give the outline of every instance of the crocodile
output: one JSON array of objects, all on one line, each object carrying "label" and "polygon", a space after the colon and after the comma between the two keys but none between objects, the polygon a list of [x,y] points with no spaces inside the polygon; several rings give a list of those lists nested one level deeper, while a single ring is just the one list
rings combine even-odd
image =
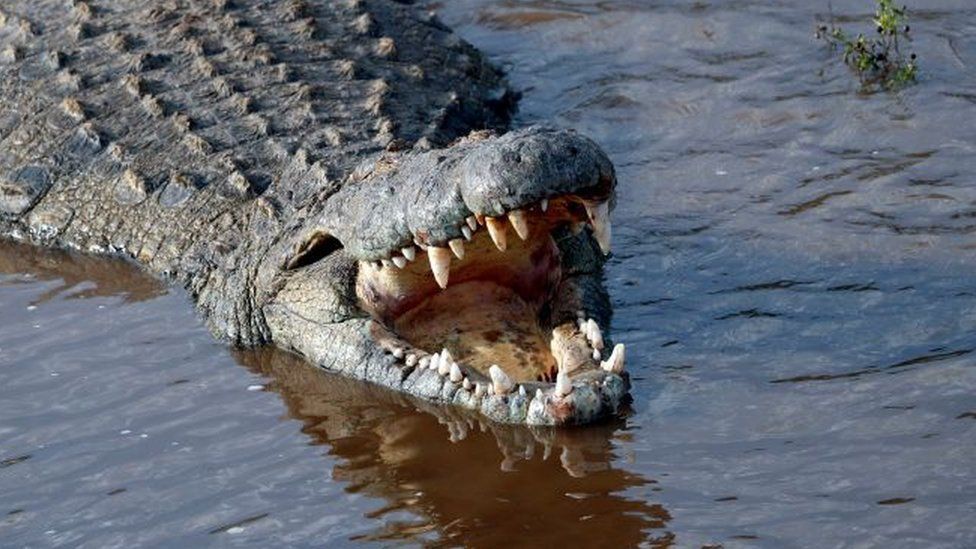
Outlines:
[{"label": "crocodile", "polygon": [[404,0],[6,0],[0,7],[0,236],[32,244],[128,258],[163,279],[185,287],[214,335],[238,346],[274,345],[298,354],[312,364],[437,403],[471,410],[497,422],[538,425],[585,424],[618,414],[630,395],[623,348],[605,336],[612,311],[601,274],[610,245],[616,178],[612,162],[595,142],[571,130],[545,127],[510,128],[519,97],[498,68],[423,7]]}]

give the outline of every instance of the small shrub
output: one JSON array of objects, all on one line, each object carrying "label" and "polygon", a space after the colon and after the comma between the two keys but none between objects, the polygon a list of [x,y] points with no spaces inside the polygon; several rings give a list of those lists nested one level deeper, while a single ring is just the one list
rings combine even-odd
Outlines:
[{"label": "small shrub", "polygon": [[816,38],[826,41],[832,48],[843,48],[843,61],[858,75],[864,91],[871,91],[879,88],[892,90],[917,81],[917,54],[912,53],[906,57],[901,50],[902,43],[911,41],[907,7],[896,8],[892,0],[876,0],[877,8],[874,19],[876,34],[870,38],[860,34],[853,37],[833,24],[817,26]]}]

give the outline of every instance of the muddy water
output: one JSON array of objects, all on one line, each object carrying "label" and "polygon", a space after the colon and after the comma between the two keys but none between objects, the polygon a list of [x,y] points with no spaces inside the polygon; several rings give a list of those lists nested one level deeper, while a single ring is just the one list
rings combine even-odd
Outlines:
[{"label": "muddy water", "polygon": [[[347,545],[361,542],[495,545],[511,539],[534,544],[765,547],[970,547],[976,545],[976,165],[976,12],[970,1],[926,2],[912,22],[922,69],[921,83],[897,94],[859,95],[852,77],[810,37],[819,2],[527,2],[464,0],[441,5],[441,17],[510,70],[513,83],[525,91],[519,123],[547,122],[579,128],[608,148],[622,182],[615,220],[615,251],[605,278],[615,303],[614,332],[627,346],[635,399],[631,415],[615,424],[553,433],[485,425],[370,387],[310,370],[281,352],[233,352],[210,339],[182,292],[157,285],[123,265],[0,245],[0,546]],[[835,16],[850,27],[869,16],[869,1],[833,1]]]}]

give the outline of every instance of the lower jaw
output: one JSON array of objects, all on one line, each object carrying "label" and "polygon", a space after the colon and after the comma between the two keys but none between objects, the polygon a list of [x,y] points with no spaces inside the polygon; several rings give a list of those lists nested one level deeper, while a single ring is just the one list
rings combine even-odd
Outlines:
[{"label": "lower jaw", "polygon": [[[383,368],[379,370],[366,369],[373,381],[433,403],[447,404],[472,411],[498,423],[550,426],[588,424],[618,416],[621,408],[629,399],[629,375],[622,371],[612,371],[595,365],[600,363],[587,356],[588,364],[571,372],[566,386],[561,389],[552,381],[515,380],[507,387],[499,388],[492,377],[474,366],[487,363],[489,358],[473,353],[463,356],[459,350],[457,359],[466,365],[462,373],[443,368],[442,353],[424,351],[428,344],[411,333],[396,333],[378,320],[369,320],[369,338],[385,352],[376,360],[382,360]],[[549,344],[551,336],[573,332],[576,343],[585,340],[576,321],[562,322],[549,334],[539,329],[535,335]],[[560,292],[566,294],[582,294],[591,284],[572,279],[560,284]],[[445,340],[430,336],[430,345],[438,345]],[[514,374],[518,372],[510,362],[504,366]],[[470,343],[462,340],[459,349]],[[603,355],[611,354],[605,348]],[[547,360],[554,362],[552,355]]]},{"label": "lower jaw", "polygon": [[[323,324],[307,317],[293,315],[287,310],[276,311],[274,338],[279,347],[291,349],[322,368],[393,390],[398,393],[418,398],[430,404],[453,406],[460,415],[469,413],[498,423],[537,426],[555,426],[589,424],[617,417],[629,401],[629,378],[627,373],[590,370],[573,376],[569,392],[557,392],[554,383],[526,382],[516,384],[505,391],[496,391],[489,380],[474,370],[468,377],[460,379],[429,367],[431,354],[406,352],[410,345],[380,322],[369,317],[357,317],[331,324]],[[427,367],[417,357],[426,359]]]},{"label": "lower jaw", "polygon": [[[587,423],[615,413],[629,386],[626,376],[614,362],[616,356],[622,368],[622,351],[611,353],[604,343],[598,322],[587,318],[588,303],[599,302],[594,308],[602,312],[610,310],[605,295],[584,295],[592,288],[599,287],[597,272],[563,278],[559,260],[560,250],[548,235],[509,247],[504,256],[479,256],[474,253],[486,242],[471,242],[467,262],[459,261],[447,289],[424,287],[423,291],[402,292],[410,298],[376,301],[387,306],[373,309],[372,336],[401,369],[404,391],[424,398],[476,409],[493,420],[507,423],[552,424]],[[374,280],[375,285],[364,288],[362,278],[359,289],[363,294],[382,295],[386,282]],[[508,274],[491,262],[500,257],[521,266]],[[418,285],[430,280],[430,274],[419,260]],[[411,280],[411,266],[394,275],[398,283]],[[557,371],[562,373],[557,384]]]}]

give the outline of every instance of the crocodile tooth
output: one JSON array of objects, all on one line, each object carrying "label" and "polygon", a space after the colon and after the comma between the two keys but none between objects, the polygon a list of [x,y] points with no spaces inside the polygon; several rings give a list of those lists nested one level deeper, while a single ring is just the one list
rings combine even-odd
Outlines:
[{"label": "crocodile tooth", "polygon": [[425,357],[421,357],[418,361],[418,365],[419,369],[423,370],[428,368],[430,363],[431,358],[428,356],[423,356]]},{"label": "crocodile tooth", "polygon": [[611,237],[611,223],[609,217],[609,201],[595,203],[589,202],[585,202],[585,207],[593,228],[593,234],[604,254],[610,253]]},{"label": "crocodile tooth", "polygon": [[461,239],[454,239],[449,241],[449,246],[452,251],[458,260],[463,259],[465,251],[464,248],[464,241]]},{"label": "crocodile tooth", "polygon": [[407,259],[405,257],[401,256],[393,256],[392,261],[396,266],[397,267],[401,269],[405,267],[407,263]]},{"label": "crocodile tooth", "polygon": [[601,357],[601,353],[598,349],[594,349],[592,355],[594,360],[599,361]]},{"label": "crocodile tooth", "polygon": [[614,348],[609,358],[605,361],[601,362],[601,368],[607,372],[620,374],[624,368],[625,349],[624,344],[618,343]]},{"label": "crocodile tooth", "polygon": [[508,219],[518,235],[522,240],[527,240],[529,236],[529,228],[525,213],[521,210],[513,210],[508,213]]},{"label": "crocodile tooth", "polygon": [[471,230],[467,225],[461,227],[461,230],[463,235],[465,239],[469,241],[473,238],[473,234],[472,229]]},{"label": "crocodile tooth", "polygon": [[573,391],[572,383],[569,378],[569,377],[564,371],[560,371],[557,375],[554,392],[557,397],[564,397]]},{"label": "crocodile tooth", "polygon": [[478,224],[477,220],[475,216],[468,216],[465,220],[467,225],[470,229],[472,232],[477,230],[478,226]]},{"label": "crocodile tooth", "polygon": [[462,385],[464,389],[469,391],[472,389],[473,385],[469,378],[465,377],[463,380]]},{"label": "crocodile tooth", "polygon": [[409,367],[413,367],[417,365],[418,361],[418,359],[416,355],[412,353],[406,356],[405,364]]},{"label": "crocodile tooth", "polygon": [[525,396],[526,398],[526,390],[524,385],[519,385],[518,391],[520,396],[524,398]]},{"label": "crocodile tooth", "polygon": [[484,396],[486,389],[485,384],[479,382],[475,384],[475,397],[480,398]]},{"label": "crocodile tooth", "polygon": [[497,248],[501,251],[506,251],[507,245],[505,221],[497,218],[487,217],[486,220],[486,224],[490,236]]},{"label": "crocodile tooth", "polygon": [[593,348],[597,350],[602,350],[604,347],[604,342],[602,334],[598,324],[592,318],[587,321],[587,327],[588,331],[587,335]]},{"label": "crocodile tooth", "polygon": [[410,261],[414,261],[416,257],[416,248],[413,246],[408,246],[401,249],[402,253],[406,260]]},{"label": "crocodile tooth", "polygon": [[492,387],[495,394],[501,396],[508,394],[513,389],[514,385],[512,381],[506,373],[497,365],[491,365],[489,369],[489,375],[492,381]]},{"label": "crocodile tooth", "polygon": [[447,248],[430,246],[427,251],[430,264],[435,280],[442,289],[447,289],[450,270],[450,262],[451,252]]},{"label": "crocodile tooth", "polygon": [[403,358],[404,357],[404,353],[403,349],[399,348],[394,348],[392,351],[392,355],[398,360]]},{"label": "crocodile tooth", "polygon": [[442,376],[446,376],[450,373],[451,367],[454,363],[449,353],[445,348],[440,357],[438,364],[438,373]]},{"label": "crocodile tooth", "polygon": [[548,210],[549,200],[546,198],[541,200],[540,205],[541,211],[544,213]]},{"label": "crocodile tooth", "polygon": [[438,354],[433,354],[430,358],[428,365],[429,369],[435,371],[439,371],[440,355]]},{"label": "crocodile tooth", "polygon": [[381,262],[382,266],[388,268],[392,266],[392,262],[390,260],[386,259],[382,259]]},{"label": "crocodile tooth", "polygon": [[463,375],[459,367],[456,363],[452,363],[450,369],[450,380],[455,383],[461,382],[463,378]]},{"label": "crocodile tooth", "polygon": [[534,399],[541,401],[545,400],[544,399],[544,395],[541,389],[537,388],[536,391]]}]

